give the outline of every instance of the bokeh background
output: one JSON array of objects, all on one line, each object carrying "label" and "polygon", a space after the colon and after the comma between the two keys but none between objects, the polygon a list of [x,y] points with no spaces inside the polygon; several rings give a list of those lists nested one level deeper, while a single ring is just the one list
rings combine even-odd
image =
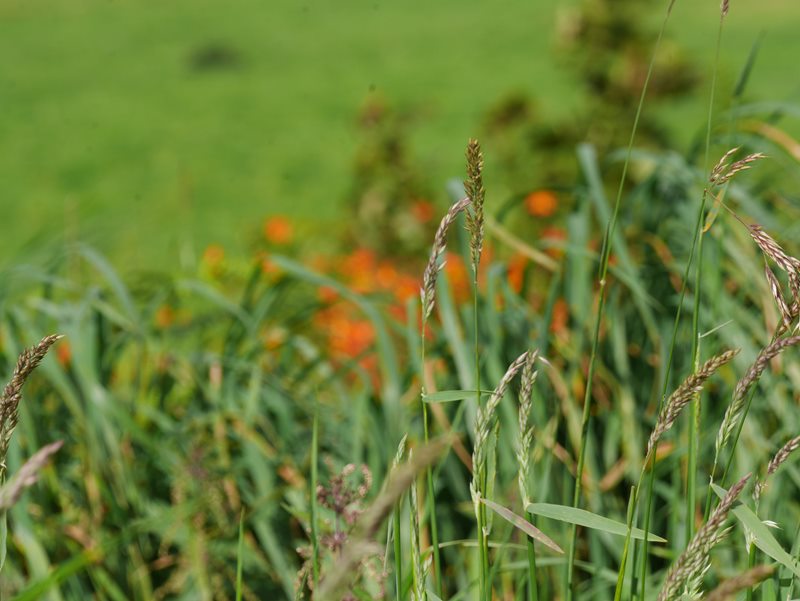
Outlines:
[{"label": "bokeh background", "polygon": [[[363,114],[378,107],[396,119],[409,169],[437,207],[445,205],[445,181],[463,172],[463,145],[470,136],[485,138],[489,114],[511,98],[529,101],[540,123],[581,119],[592,99],[581,79],[571,35],[583,4],[566,0],[506,1],[493,5],[445,0],[438,2],[343,1],[334,3],[244,0],[173,0],[162,2],[123,0],[5,0],[0,7],[0,181],[4,182],[0,210],[0,263],[10,265],[34,250],[76,240],[86,241],[118,260],[123,269],[190,268],[208,245],[216,242],[232,252],[245,252],[265,217],[281,213],[312,232],[322,223],[336,226],[349,218],[348,203],[357,193],[359,160],[374,139]],[[721,90],[730,89],[762,31],[763,40],[748,88],[748,95],[783,101],[797,97],[800,6],[791,0],[735,1],[726,24],[721,64]],[[717,1],[675,4],[666,56],[690,67],[699,84],[646,108],[677,148],[685,148],[702,126],[714,49],[708,24],[716,21]],[[510,184],[494,169],[504,134],[484,140],[489,168],[486,175],[491,196],[503,198]],[[655,2],[617,2],[619,10],[632,11],[643,32],[651,33],[663,17]]]}]

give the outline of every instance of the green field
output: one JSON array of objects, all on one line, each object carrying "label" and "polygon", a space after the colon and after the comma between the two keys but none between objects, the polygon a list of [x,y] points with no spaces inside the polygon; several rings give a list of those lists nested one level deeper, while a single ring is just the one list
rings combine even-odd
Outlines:
[{"label": "green field", "polygon": [[[380,97],[394,107],[417,110],[411,149],[435,186],[461,171],[463,141],[480,133],[480,117],[492,102],[515,90],[535,95],[546,113],[562,116],[581,111],[579,94],[553,53],[555,14],[570,2],[507,0],[495,8],[452,0],[404,3],[343,1],[334,3],[239,0],[173,0],[166,2],[75,0],[6,1],[0,7],[0,175],[4,185],[0,202],[0,264],[10,264],[44,245],[78,239],[87,241],[122,261],[125,267],[178,266],[180,250],[187,262],[212,241],[240,251],[264,215],[281,213],[311,224],[339,219],[360,134],[354,124],[359,109],[370,97]],[[764,0],[758,3],[734,2],[724,35],[722,97],[760,30],[767,32],[750,90],[751,96],[780,100],[798,92],[796,56],[800,55],[800,4],[787,0]],[[678,2],[670,29],[701,69],[712,62],[718,5]],[[703,98],[664,109],[679,141],[688,139],[703,118]],[[193,69],[193,57],[216,50],[223,55],[216,68]]]}]

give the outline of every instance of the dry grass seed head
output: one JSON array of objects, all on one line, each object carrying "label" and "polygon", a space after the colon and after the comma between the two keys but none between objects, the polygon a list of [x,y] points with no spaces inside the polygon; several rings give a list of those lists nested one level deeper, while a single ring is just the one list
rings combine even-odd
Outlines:
[{"label": "dry grass seed head", "polygon": [[780,311],[784,328],[788,328],[793,320],[792,312],[783,297],[779,282],[766,261],[765,262],[765,275],[769,285],[771,293]]},{"label": "dry grass seed head", "polygon": [[766,486],[768,478],[777,471],[780,466],[787,461],[790,455],[800,447],[800,435],[790,440],[777,452],[768,465],[766,473],[763,479],[757,483],[754,493],[755,500],[758,501]]},{"label": "dry grass seed head", "polygon": [[63,441],[58,441],[45,446],[40,449],[30,457],[14,475],[5,486],[0,488],[0,513],[9,509],[15,504],[26,488],[30,487],[37,481],[39,473],[49,461],[52,455],[62,447]]},{"label": "dry grass seed head", "polygon": [[532,406],[532,391],[537,375],[534,365],[538,355],[538,351],[528,353],[523,369],[521,379],[522,383],[520,393],[518,413],[519,443],[517,451],[518,471],[518,483],[523,507],[527,506],[530,502],[527,485],[530,468],[530,450],[533,434],[533,429],[529,424],[529,418]]},{"label": "dry grass seed head", "polygon": [[[411,525],[411,559],[414,578],[414,597],[415,601],[425,601],[427,597],[425,589],[426,569],[423,563],[420,542],[420,528],[418,496],[416,483],[412,483],[410,487],[409,504],[412,524]],[[413,451],[409,451],[409,461],[413,460]]]},{"label": "dry grass seed head", "polygon": [[725,537],[728,531],[723,526],[734,503],[741,493],[750,477],[749,473],[731,488],[711,515],[708,520],[696,533],[670,570],[658,597],[658,601],[666,601],[680,595],[687,583],[693,580],[697,581],[699,576],[707,569],[711,549]]},{"label": "dry grass seed head", "polygon": [[655,427],[648,442],[646,455],[648,458],[662,435],[671,428],[683,409],[701,390],[706,380],[722,366],[729,362],[739,353],[739,349],[731,349],[711,358],[704,363],[697,372],[692,374],[674,391],[665,404],[659,416]]},{"label": "dry grass seed head", "polygon": [[762,153],[754,153],[730,164],[726,161],[740,148],[736,147],[726,152],[712,170],[708,181],[715,186],[720,186],[728,182],[738,173],[750,168],[750,164],[766,156]]},{"label": "dry grass seed head", "polygon": [[477,510],[479,506],[479,484],[482,470],[488,454],[488,442],[493,417],[498,404],[505,394],[511,381],[528,360],[530,351],[526,351],[513,361],[491,395],[485,406],[478,408],[475,424],[475,436],[472,460],[473,478],[470,488],[473,501]]},{"label": "dry grass seed head", "polygon": [[775,572],[775,567],[770,565],[761,565],[750,569],[738,575],[723,582],[706,597],[706,601],[732,601],[740,591],[753,587],[767,578]]},{"label": "dry grass seed head", "polygon": [[439,259],[446,249],[447,232],[459,213],[469,206],[470,198],[464,198],[453,204],[442,219],[435,235],[430,257],[425,269],[423,277],[423,285],[420,292],[421,298],[423,322],[428,319],[434,306],[436,281],[439,271],[444,267],[444,263],[439,264]]},{"label": "dry grass seed head", "polygon": [[795,336],[778,340],[764,348],[742,378],[738,382],[734,390],[732,401],[726,410],[715,443],[715,449],[717,454],[729,439],[744,408],[747,394],[752,386],[758,381],[771,360],[785,349],[800,342],[800,336]]},{"label": "dry grass seed head", "polygon": [[772,260],[783,270],[788,273],[797,273],[800,262],[796,259],[788,255],[778,243],[757,224],[747,225],[750,235],[765,255]]},{"label": "dry grass seed head", "polygon": [[726,170],[728,166],[727,160],[740,149],[740,147],[736,147],[729,150],[723,155],[715,166],[712,170],[709,178],[709,182],[713,184],[717,182],[717,180]]},{"label": "dry grass seed head", "polygon": [[18,407],[22,397],[22,388],[27,379],[45,357],[48,351],[62,336],[56,335],[45,336],[37,345],[26,349],[20,354],[11,378],[9,382],[5,387],[0,398],[0,482],[5,477],[6,469],[5,460],[11,436],[18,422]]}]

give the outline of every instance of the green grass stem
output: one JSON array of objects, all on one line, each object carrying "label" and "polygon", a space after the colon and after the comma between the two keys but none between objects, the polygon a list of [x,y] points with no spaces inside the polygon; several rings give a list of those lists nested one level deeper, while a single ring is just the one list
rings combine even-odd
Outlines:
[{"label": "green grass stem", "polygon": [[[592,347],[587,375],[581,425],[581,434],[572,505],[578,507],[581,497],[589,423],[593,381],[596,367],[596,361],[599,349],[600,330],[605,310],[608,267],[612,241],[615,230],[636,134],[650,80],[654,69],[655,61],[675,0],[670,0],[667,11],[659,32],[639,99],[623,166],[612,215],[606,227],[600,261],[599,278],[598,305],[593,333]],[[571,529],[568,556],[566,567],[566,600],[572,600],[574,585],[574,567],[576,556],[577,534],[577,526],[573,525]]]},{"label": "green grass stem", "polygon": [[319,582],[319,545],[317,523],[318,517],[317,498],[318,476],[318,445],[319,441],[318,422],[318,407],[315,401],[314,412],[312,426],[311,465],[310,490],[310,506],[312,557],[312,576],[313,590],[317,590],[317,586]]}]

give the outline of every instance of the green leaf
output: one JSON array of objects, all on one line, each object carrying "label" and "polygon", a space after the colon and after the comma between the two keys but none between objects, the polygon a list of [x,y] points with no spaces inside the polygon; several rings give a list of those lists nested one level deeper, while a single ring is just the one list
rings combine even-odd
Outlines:
[{"label": "green leaf", "polygon": [[[767,527],[749,507],[740,503],[731,510],[736,517],[753,535],[755,545],[766,554],[784,566],[800,578],[800,568],[795,560],[786,552]],[[726,490],[712,483],[712,489],[721,499],[727,494]]]},{"label": "green leaf", "polygon": [[551,539],[545,534],[528,521],[504,507],[487,499],[481,498],[480,501],[509,522],[532,538],[540,542],[557,553],[563,554],[563,550]]},{"label": "green leaf", "polygon": [[[445,390],[434,393],[423,395],[423,401],[428,403],[453,402],[475,397],[476,390]],[[491,394],[491,391],[481,390],[481,394]]]},{"label": "green leaf", "polygon": [[[603,531],[615,535],[626,536],[628,531],[625,523],[620,522],[603,517],[588,511],[567,506],[544,503],[532,503],[525,508],[529,513],[565,522]],[[638,528],[632,528],[631,537],[640,540],[644,538],[645,532]],[[668,542],[663,538],[649,532],[648,540],[654,542]]]}]

